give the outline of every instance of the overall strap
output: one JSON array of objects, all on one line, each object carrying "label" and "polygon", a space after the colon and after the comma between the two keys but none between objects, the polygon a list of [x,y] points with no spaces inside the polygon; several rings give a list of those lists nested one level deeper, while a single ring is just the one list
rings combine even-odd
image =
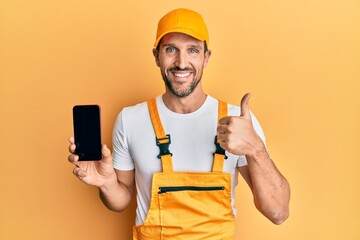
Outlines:
[{"label": "overall strap", "polygon": [[[225,150],[220,146],[220,142],[218,140],[216,136],[215,138],[215,142],[216,150],[214,154],[213,165],[212,172],[223,172],[224,161],[227,157],[225,154]],[[222,101],[218,100],[218,120],[228,115],[228,110],[227,103]]]},{"label": "overall strap", "polygon": [[156,136],[156,143],[159,148],[160,152],[158,156],[161,159],[163,172],[173,172],[172,158],[172,154],[169,150],[169,146],[171,142],[171,139],[169,133],[167,136],[163,128],[156,104],[156,98],[153,98],[147,102],[151,120]]}]

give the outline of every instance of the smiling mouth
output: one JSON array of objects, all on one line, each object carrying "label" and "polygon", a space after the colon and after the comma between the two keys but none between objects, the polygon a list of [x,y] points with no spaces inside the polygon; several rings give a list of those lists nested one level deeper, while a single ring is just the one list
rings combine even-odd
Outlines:
[{"label": "smiling mouth", "polygon": [[189,76],[190,76],[191,72],[173,72],[174,75],[179,78],[185,78]]}]

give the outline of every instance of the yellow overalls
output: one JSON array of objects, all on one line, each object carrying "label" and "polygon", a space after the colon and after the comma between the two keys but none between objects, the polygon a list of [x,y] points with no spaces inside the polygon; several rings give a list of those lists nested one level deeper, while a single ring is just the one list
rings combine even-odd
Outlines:
[{"label": "yellow overalls", "polygon": [[[174,172],[173,170],[171,154],[168,147],[171,142],[170,135],[166,135],[161,122],[158,112],[155,99],[147,101],[150,115],[156,136],[156,142],[160,149],[159,157],[162,163],[162,172],[153,174],[152,183],[152,189],[150,207],[144,224],[139,226],[134,226],[133,235],[133,240],[166,240],[175,239],[198,240],[202,239],[211,240],[228,240],[233,239],[234,229],[234,217],[231,202],[231,173],[223,173],[223,168],[225,156],[225,152],[215,140],[216,150],[214,156],[212,172]],[[227,104],[219,100],[218,119],[227,115]]]}]

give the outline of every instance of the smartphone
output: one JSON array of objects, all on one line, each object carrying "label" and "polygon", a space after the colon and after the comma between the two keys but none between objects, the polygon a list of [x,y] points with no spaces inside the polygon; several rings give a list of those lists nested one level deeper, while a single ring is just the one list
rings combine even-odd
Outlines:
[{"label": "smartphone", "polygon": [[100,160],[102,157],[101,149],[102,145],[101,136],[100,110],[100,108],[98,105],[77,105],[73,107],[73,119],[74,135],[76,148],[75,153],[79,156],[79,160],[84,161]]}]

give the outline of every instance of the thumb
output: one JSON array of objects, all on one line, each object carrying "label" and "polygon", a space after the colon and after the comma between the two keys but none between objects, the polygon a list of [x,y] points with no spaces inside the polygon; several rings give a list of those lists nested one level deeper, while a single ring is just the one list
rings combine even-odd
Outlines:
[{"label": "thumb", "polygon": [[249,100],[251,96],[251,93],[246,93],[243,97],[241,101],[241,110],[240,117],[249,118],[247,119],[251,118],[249,104]]},{"label": "thumb", "polygon": [[107,144],[103,144],[102,147],[102,151],[103,159],[106,161],[112,161],[112,157],[110,149],[105,145]]}]

